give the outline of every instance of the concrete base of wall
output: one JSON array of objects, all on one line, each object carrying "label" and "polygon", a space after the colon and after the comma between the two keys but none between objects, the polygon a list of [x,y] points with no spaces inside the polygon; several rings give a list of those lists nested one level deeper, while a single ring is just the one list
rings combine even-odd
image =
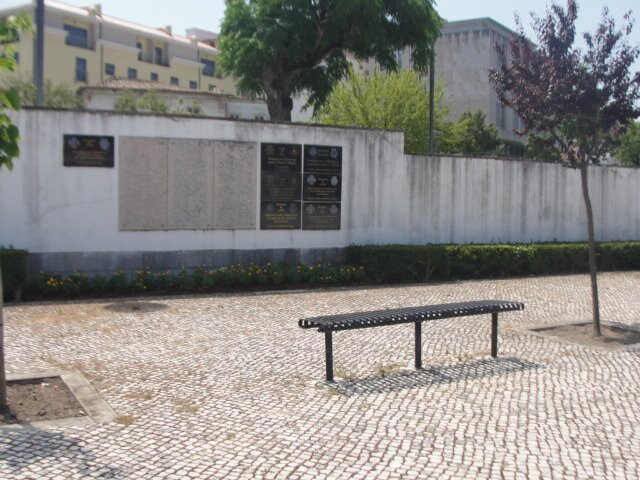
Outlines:
[{"label": "concrete base of wall", "polygon": [[119,270],[130,272],[145,268],[156,271],[187,269],[194,269],[198,267],[215,267],[239,264],[244,265],[288,262],[292,264],[299,263],[338,263],[344,259],[344,248],[320,248],[318,249],[261,249],[251,250],[221,249],[211,250],[165,251],[107,252],[30,252],[28,260],[28,274],[32,275],[39,272],[64,275],[75,272],[91,274],[109,274]]}]

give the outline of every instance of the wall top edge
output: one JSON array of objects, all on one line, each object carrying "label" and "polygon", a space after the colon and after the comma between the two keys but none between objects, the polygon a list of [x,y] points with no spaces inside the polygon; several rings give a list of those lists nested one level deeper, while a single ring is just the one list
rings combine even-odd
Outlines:
[{"label": "wall top edge", "polygon": [[178,118],[196,121],[200,120],[215,121],[220,121],[240,123],[263,124],[277,126],[290,126],[325,129],[335,129],[355,131],[373,132],[387,134],[399,134],[404,135],[402,130],[389,130],[351,126],[342,126],[300,122],[280,122],[268,120],[248,119],[238,119],[226,117],[214,116],[206,116],[196,117],[189,115],[181,115],[177,114],[167,115],[159,115],[152,112],[124,112],[109,110],[87,109],[76,109],[43,107],[25,106],[20,109],[27,112],[53,112],[83,114],[87,115],[118,116],[157,117],[168,119],[168,120]]}]

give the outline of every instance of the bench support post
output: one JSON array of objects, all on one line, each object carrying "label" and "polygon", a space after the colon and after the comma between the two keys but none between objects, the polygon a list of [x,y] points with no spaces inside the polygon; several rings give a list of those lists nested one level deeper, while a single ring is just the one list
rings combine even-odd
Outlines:
[{"label": "bench support post", "polygon": [[325,345],[326,367],[326,381],[330,382],[334,382],[333,373],[333,354],[332,335],[332,331],[325,331]]},{"label": "bench support post", "polygon": [[491,355],[493,358],[497,357],[498,337],[498,313],[492,313],[491,334]]},{"label": "bench support post", "polygon": [[421,341],[421,329],[422,321],[416,321],[415,324],[415,369],[421,369],[422,367]]}]

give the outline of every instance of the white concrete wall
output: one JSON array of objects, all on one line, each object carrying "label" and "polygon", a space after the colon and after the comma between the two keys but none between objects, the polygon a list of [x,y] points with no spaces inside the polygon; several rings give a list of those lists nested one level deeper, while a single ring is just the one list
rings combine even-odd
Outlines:
[{"label": "white concrete wall", "polygon": [[[344,247],[351,244],[509,242],[584,240],[587,234],[578,173],[557,165],[511,160],[409,156],[403,154],[403,133],[212,119],[198,119],[89,112],[26,110],[10,114],[21,131],[21,155],[12,171],[0,170],[0,243],[39,252],[125,252],[227,249],[240,250],[267,249],[316,249]],[[118,227],[118,149],[114,168],[63,167],[63,134],[115,135],[117,149],[119,136],[160,137],[334,145],[343,147],[342,229],[338,231],[259,231],[259,174],[256,180],[256,230],[120,231]],[[598,240],[640,240],[640,169],[615,167],[593,167],[590,178]],[[255,159],[259,172],[259,152]]]}]

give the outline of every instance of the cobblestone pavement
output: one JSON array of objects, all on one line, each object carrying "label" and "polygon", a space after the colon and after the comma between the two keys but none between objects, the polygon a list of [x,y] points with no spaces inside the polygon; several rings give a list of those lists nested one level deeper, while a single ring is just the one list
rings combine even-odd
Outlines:
[{"label": "cobblestone pavement", "polygon": [[[276,478],[546,478],[639,478],[640,470],[640,348],[616,352],[539,337],[525,331],[528,327],[590,318],[589,278],[581,275],[399,287],[338,289],[300,292],[133,299],[102,302],[27,304],[5,308],[8,371],[15,373],[55,367],[81,370],[125,422],[58,429],[15,429],[0,431],[0,478]],[[523,300],[527,310],[501,315],[499,359],[489,358],[490,321],[488,316],[442,320],[423,324],[423,372],[412,372],[413,325],[341,332],[334,336],[336,371],[342,378],[335,389],[324,384],[324,346],[322,334],[297,327],[297,319],[304,316],[486,298]],[[640,326],[640,272],[601,274],[602,317],[607,321]]]}]

